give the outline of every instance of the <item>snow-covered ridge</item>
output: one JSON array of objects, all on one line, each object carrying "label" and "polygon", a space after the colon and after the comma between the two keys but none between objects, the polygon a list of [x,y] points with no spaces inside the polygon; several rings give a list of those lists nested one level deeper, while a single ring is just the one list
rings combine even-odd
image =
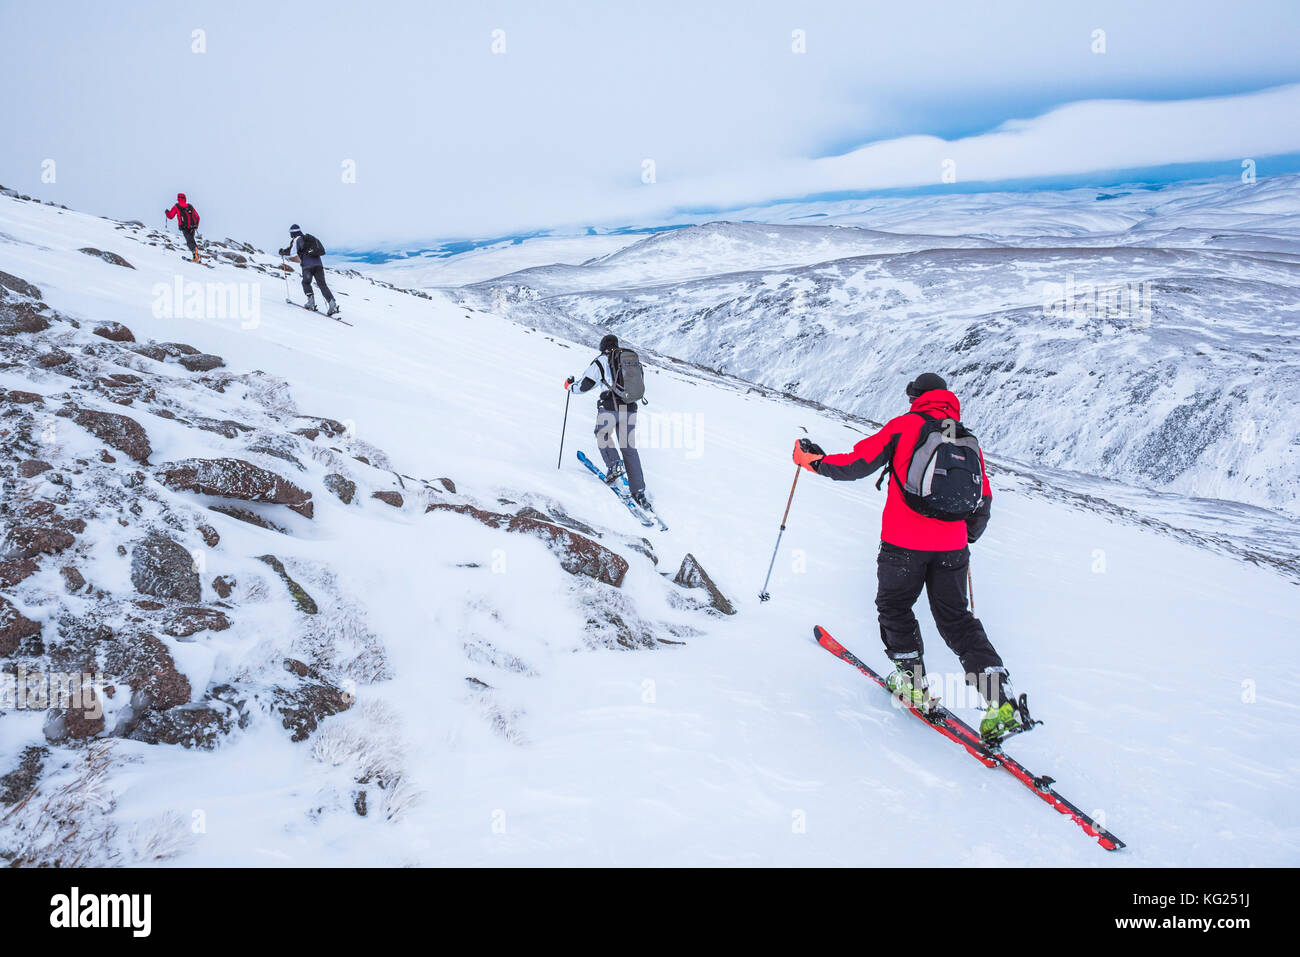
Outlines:
[{"label": "snow-covered ridge", "polygon": [[[987,447],[1020,460],[1203,498],[1219,498],[1300,515],[1300,315],[1299,176],[1254,184],[1106,194],[983,198],[913,199],[835,214],[837,218],[877,219],[890,228],[925,226],[935,234],[916,236],[842,227],[717,223],[664,233],[583,265],[536,267],[463,288],[461,299],[570,336],[607,328],[637,343],[875,419],[894,407],[905,381],[921,369],[946,374]],[[1115,203],[1120,211],[1096,218],[1091,209]]]},{"label": "snow-covered ridge", "polygon": [[[101,729],[45,707],[0,708],[0,849],[9,861],[129,864],[867,864],[905,858],[918,864],[1294,864],[1300,853],[1289,814],[1297,799],[1294,634],[1299,624],[1290,567],[1259,567],[1231,533],[1202,542],[1175,521],[1114,507],[1104,484],[1045,486],[994,458],[995,518],[973,557],[978,613],[1046,725],[1015,743],[1015,754],[1123,837],[1129,849],[1110,856],[1004,775],[997,777],[910,720],[807,638],[814,619],[873,664],[881,661],[870,597],[881,496],[869,484],[800,480],[766,605],[756,599],[791,480],[790,440],[806,431],[828,448],[847,449],[869,421],[662,354],[649,354],[650,415],[691,417],[699,442],[643,449],[652,494],[673,531],[648,537],[571,456],[591,444],[592,407],[573,399],[563,468],[555,468],[565,376],[581,370],[592,349],[431,292],[411,292],[349,272],[328,274],[351,329],[286,304],[277,261],[244,242],[204,243],[213,269],[182,262],[174,234],[0,198],[0,403],[6,556],[25,577],[0,589],[15,651],[0,653],[0,672],[101,669],[113,691]],[[181,284],[234,284],[257,315],[158,314],[158,290]],[[956,669],[922,613],[932,670]],[[695,573],[689,552],[736,614],[729,615]]]}]

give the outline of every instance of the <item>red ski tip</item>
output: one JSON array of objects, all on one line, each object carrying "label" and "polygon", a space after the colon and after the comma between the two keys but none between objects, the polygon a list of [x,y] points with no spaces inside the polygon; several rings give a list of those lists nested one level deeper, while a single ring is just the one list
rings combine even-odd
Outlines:
[{"label": "red ski tip", "polygon": [[814,626],[813,632],[815,640],[825,648],[833,653],[838,654],[846,650],[843,646],[820,626]]}]

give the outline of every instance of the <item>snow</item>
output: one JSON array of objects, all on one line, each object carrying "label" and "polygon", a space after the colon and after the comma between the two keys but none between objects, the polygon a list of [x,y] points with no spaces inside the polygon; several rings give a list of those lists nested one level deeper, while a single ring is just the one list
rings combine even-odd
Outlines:
[{"label": "snow", "polygon": [[[266,597],[235,606],[231,631],[197,636],[177,662],[195,682],[232,680],[289,654],[303,625],[254,556],[273,550],[317,599],[352,608],[383,646],[389,677],[352,687],[358,703],[297,744],[274,720],[256,721],[209,752],[115,740],[112,822],[171,836],[171,865],[999,865],[1171,866],[1300,863],[1300,736],[1297,584],[1288,576],[1123,515],[1081,506],[1061,493],[995,474],[993,521],[972,557],[977,612],[1044,725],[1008,749],[1129,844],[1111,855],[1001,771],[990,771],[892,706],[884,694],[811,641],[818,622],[867,662],[881,664],[872,598],[881,501],[872,484],[800,479],[766,604],[756,599],[793,476],[788,447],[803,427],[828,450],[846,450],[863,431],[852,419],[662,358],[648,361],[648,410],[698,423],[699,447],[643,450],[650,490],[672,531],[653,534],[658,569],[613,538],[642,534],[613,495],[598,488],[572,454],[592,447],[592,404],[573,400],[563,468],[555,469],[565,376],[579,372],[594,349],[435,294],[428,300],[330,271],[351,329],[283,304],[282,281],[225,265],[198,271],[104,219],[0,198],[0,269],[39,285],[52,305],[84,322],[118,320],[143,338],[185,342],[224,357],[231,373],[259,369],[285,380],[300,411],[342,420],[406,476],[449,476],[485,503],[544,495],[604,534],[632,565],[616,601],[665,637],[665,622],[697,632],[649,651],[587,646],[587,601],[613,591],[566,575],[539,541],[487,528],[463,516],[339,502],[319,487],[319,467],[284,474],[314,491],[315,520],[295,520],[287,537],[206,512],[222,537],[202,580],[228,568],[271,581]],[[261,321],[155,318],[151,289],[179,273],[188,279],[258,283]],[[740,610],[725,620],[673,606],[669,575],[689,550]],[[141,413],[160,464],[224,441]],[[0,715],[0,772],[41,735],[30,713]],[[398,771],[401,793],[370,789],[371,812],[363,819],[351,807],[360,766]],[[129,590],[107,536],[86,577]],[[932,671],[957,668],[920,608]],[[128,271],[76,252],[83,245],[114,251],[136,266]],[[901,411],[901,396],[875,402],[877,418]],[[27,372],[3,369],[0,386],[19,389]]]}]

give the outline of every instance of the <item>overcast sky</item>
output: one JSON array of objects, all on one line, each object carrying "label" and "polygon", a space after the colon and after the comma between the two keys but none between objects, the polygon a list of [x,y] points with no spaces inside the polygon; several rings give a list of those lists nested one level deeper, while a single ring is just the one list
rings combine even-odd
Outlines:
[{"label": "overcast sky", "polygon": [[[501,234],[550,226],[648,224],[678,208],[744,206],[816,193],[937,184],[946,158],[960,181],[1048,176],[1185,162],[1226,161],[1300,152],[1300,1],[1089,2],[808,2],[602,2],[378,1],[370,3],[135,2],[123,3],[0,0],[0,183],[87,211],[157,223],[179,189],[191,195],[210,233],[271,245],[297,220],[337,248]],[[41,182],[45,160],[54,160],[55,183]],[[793,52],[795,30],[804,30],[806,53]],[[494,30],[504,31],[505,52],[493,53]],[[643,183],[644,161],[654,161],[655,183]],[[1097,29],[1105,31],[1105,53],[1093,53]],[[206,52],[193,52],[195,30],[202,30]],[[355,163],[356,182],[344,182],[344,163]]]}]

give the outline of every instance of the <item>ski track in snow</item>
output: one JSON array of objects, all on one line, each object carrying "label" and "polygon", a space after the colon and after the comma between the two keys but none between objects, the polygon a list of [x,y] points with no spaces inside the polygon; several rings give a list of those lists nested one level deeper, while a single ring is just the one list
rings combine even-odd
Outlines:
[{"label": "ski track in snow", "polygon": [[[790,443],[803,426],[829,450],[847,448],[862,431],[836,414],[719,384],[711,377],[668,362],[648,367],[649,412],[697,414],[703,430],[698,458],[679,448],[642,451],[651,491],[673,531],[650,534],[667,574],[691,551],[740,611],[726,620],[669,609],[657,570],[635,555],[623,592],[647,621],[689,621],[703,632],[680,645],[633,651],[585,648],[572,582],[540,544],[456,516],[346,508],[319,491],[312,533],[288,538],[248,527],[223,535],[222,550],[255,555],[271,537],[279,555],[327,564],[384,643],[393,677],[358,689],[358,704],[317,731],[352,731],[399,752],[414,799],[394,820],[357,816],[343,800],[353,779],[266,722],[234,735],[213,753],[119,741],[112,818],[124,828],[170,813],[204,812],[208,826],[170,864],[675,865],[1294,865],[1300,862],[1300,725],[1296,585],[1277,573],[1143,527],[996,484],[993,521],[972,557],[978,613],[1043,725],[1008,750],[1129,844],[1111,855],[1001,771],[989,770],[891,706],[888,697],[814,644],[810,628],[818,622],[867,662],[882,662],[874,616],[874,564],[882,498],[870,481],[840,484],[801,477],[766,605],[756,600],[792,477]],[[585,366],[594,350],[458,304],[440,293],[428,300],[330,272],[350,329],[283,304],[283,281],[226,266],[178,273],[189,280],[260,283],[261,325],[244,331],[233,320],[153,318],[151,288],[178,275],[175,250],[145,246],[107,220],[0,198],[0,269],[39,285],[52,306],[83,321],[120,320],[141,337],[187,342],[223,357],[232,372],[262,369],[286,380],[301,411],[349,421],[405,475],[452,476],[485,502],[532,492],[554,498],[575,518],[634,537],[642,532],[614,497],[595,489],[571,450],[593,451],[594,402],[574,397],[562,470],[554,465],[564,400],[559,383]],[[13,711],[0,717],[0,772],[41,735],[38,716]],[[525,663],[531,674],[467,659],[467,635]],[[921,605],[918,609],[932,671],[956,669]],[[127,257],[131,271],[77,253],[88,244]],[[237,648],[216,658],[214,681],[240,666]],[[22,371],[5,369],[0,386],[21,388]],[[505,573],[489,572],[495,549],[505,549]],[[466,687],[467,675],[493,686],[486,697]],[[101,579],[110,580],[115,556],[104,555]],[[490,707],[515,736],[493,729]]]}]

